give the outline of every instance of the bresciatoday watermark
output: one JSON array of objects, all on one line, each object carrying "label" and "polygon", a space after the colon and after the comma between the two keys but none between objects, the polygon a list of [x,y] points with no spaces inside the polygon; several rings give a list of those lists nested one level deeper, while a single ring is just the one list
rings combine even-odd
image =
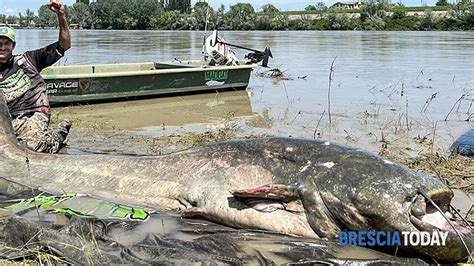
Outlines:
[{"label": "bresciatoday watermark", "polygon": [[431,232],[415,231],[411,232],[387,231],[341,231],[339,234],[339,246],[360,246],[364,247],[385,246],[445,246],[448,235],[448,232],[441,232],[437,231]]}]

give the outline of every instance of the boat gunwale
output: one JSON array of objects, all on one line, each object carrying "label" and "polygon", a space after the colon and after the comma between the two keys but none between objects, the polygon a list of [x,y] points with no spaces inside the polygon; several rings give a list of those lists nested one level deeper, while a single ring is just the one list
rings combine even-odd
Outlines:
[{"label": "boat gunwale", "polygon": [[63,96],[58,96],[50,95],[50,104],[57,106],[67,104],[72,102],[76,103],[87,102],[107,102],[112,100],[116,100],[130,98],[153,98],[153,96],[163,95],[182,94],[192,94],[204,91],[229,90],[234,90],[237,88],[246,88],[248,85],[248,83],[232,83],[232,86],[220,87],[211,87],[203,89],[199,88],[187,87],[186,91],[170,89],[162,90],[153,90],[137,92],[106,93],[96,94],[69,95]]},{"label": "boat gunwale", "polygon": [[[124,71],[118,72],[87,73],[79,74],[42,74],[43,78],[47,80],[62,79],[69,79],[92,78],[97,78],[120,77],[142,76],[164,74],[176,74],[194,72],[199,72],[225,70],[255,69],[258,66],[255,64],[247,64],[249,65],[226,66],[199,66],[195,68],[171,68],[167,69],[145,70]],[[97,66],[95,65],[76,65],[79,66]],[[62,68],[60,67],[50,67],[53,68]],[[108,64],[111,65],[118,65],[116,64]],[[126,64],[122,64],[125,66]]]}]

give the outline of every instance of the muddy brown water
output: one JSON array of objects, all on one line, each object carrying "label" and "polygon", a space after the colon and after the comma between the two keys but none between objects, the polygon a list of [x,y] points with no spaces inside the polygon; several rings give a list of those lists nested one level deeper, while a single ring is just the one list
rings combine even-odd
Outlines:
[{"label": "muddy brown water", "polygon": [[[147,140],[174,134],[185,134],[225,128],[230,125],[242,136],[254,134],[325,139],[378,152],[386,145],[397,148],[401,155],[410,156],[433,153],[448,154],[449,145],[462,133],[473,126],[474,54],[474,32],[221,32],[228,42],[258,49],[270,46],[274,56],[269,65],[283,71],[284,79],[261,77],[271,69],[257,68],[246,91],[242,91],[173,97],[136,101],[58,108],[53,111],[54,119],[69,118],[75,123],[69,139],[68,152],[75,153],[83,151],[152,154],[171,152],[184,147],[177,145],[164,147]],[[202,32],[144,31],[72,31],[72,47],[58,65],[127,62],[164,61],[201,57]],[[17,52],[39,47],[55,40],[58,32],[49,30],[17,30]],[[140,227],[137,231],[146,232],[152,227],[156,231],[172,233],[174,237],[188,237],[175,228],[185,228],[182,221],[172,215],[164,219],[165,226],[159,226],[161,221]],[[341,249],[339,254],[372,259],[376,251],[362,249]],[[283,248],[268,241],[256,242],[248,241],[248,250],[270,250]],[[456,194],[455,204],[463,212],[468,212],[473,200],[461,192]],[[123,232],[116,232],[117,239],[126,242],[135,239]],[[286,262],[285,258],[273,257],[276,262]],[[329,86],[330,67],[333,61],[334,65]],[[238,56],[242,57],[247,52],[236,50]]]},{"label": "muddy brown water", "polygon": [[[329,32],[319,31],[282,32],[219,32],[229,42],[257,49],[271,47],[274,57],[270,62],[271,68],[277,68],[283,72],[285,80],[258,77],[270,68],[256,68],[247,91],[249,104],[242,107],[240,101],[222,100],[230,112],[219,115],[230,119],[235,111],[233,122],[238,123],[244,134],[263,134],[312,138],[316,137],[365,148],[376,152],[380,150],[381,140],[404,148],[412,153],[427,152],[446,154],[449,146],[459,135],[473,126],[474,52],[474,32]],[[73,30],[72,35],[72,47],[57,65],[155,61],[166,61],[201,57],[203,32],[187,31],[115,31]],[[203,127],[216,127],[220,122],[212,105],[212,94],[207,104],[194,105],[191,109],[176,110],[172,107],[162,112],[155,104],[183,106],[194,100],[178,98],[163,100],[168,102],[150,101],[128,103],[112,112],[109,105],[95,105],[86,111],[82,109],[69,115],[73,118],[98,119],[97,124],[86,122],[85,126],[109,126],[109,128],[135,130],[140,134],[153,136],[162,134],[162,125],[190,126],[190,130],[201,131]],[[17,30],[17,53],[47,44],[57,39],[57,32],[53,30]],[[237,56],[242,57],[248,52],[236,49]],[[330,67],[333,61],[332,82],[329,87]],[[132,112],[131,105],[138,107]],[[203,125],[196,128],[196,123]]]}]

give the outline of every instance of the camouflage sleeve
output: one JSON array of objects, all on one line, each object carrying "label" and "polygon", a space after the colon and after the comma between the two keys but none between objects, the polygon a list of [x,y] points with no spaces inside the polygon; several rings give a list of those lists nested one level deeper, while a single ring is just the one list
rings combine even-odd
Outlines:
[{"label": "camouflage sleeve", "polygon": [[64,54],[64,50],[57,41],[45,47],[35,50],[28,51],[24,53],[24,54],[30,62],[32,64],[37,68],[38,72],[41,72],[45,68],[50,66],[59,60]]}]

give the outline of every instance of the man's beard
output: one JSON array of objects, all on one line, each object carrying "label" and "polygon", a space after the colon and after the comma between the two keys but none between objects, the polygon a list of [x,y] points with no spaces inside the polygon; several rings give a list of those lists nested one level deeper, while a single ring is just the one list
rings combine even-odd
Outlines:
[{"label": "man's beard", "polygon": [[12,53],[7,53],[9,54],[0,54],[0,64],[2,64],[7,63],[12,55]]}]

